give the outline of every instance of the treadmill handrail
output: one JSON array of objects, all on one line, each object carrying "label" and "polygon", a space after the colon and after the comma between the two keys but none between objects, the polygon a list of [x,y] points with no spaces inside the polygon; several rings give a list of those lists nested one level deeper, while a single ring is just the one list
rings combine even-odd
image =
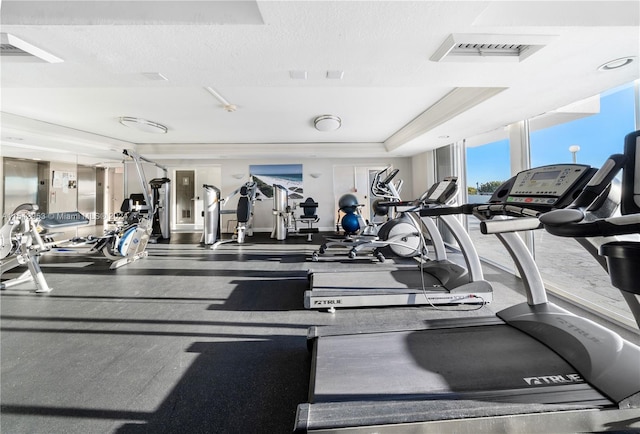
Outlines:
[{"label": "treadmill handrail", "polygon": [[491,234],[523,231],[530,230],[535,230],[541,228],[542,225],[537,217],[523,217],[519,218],[511,218],[503,220],[489,220],[480,222],[480,230],[482,234]]},{"label": "treadmill handrail", "polygon": [[[592,231],[598,228],[595,226],[587,227],[580,229],[574,227],[568,228],[567,226],[582,222],[584,219],[586,210],[598,201],[600,197],[609,187],[618,173],[622,170],[629,160],[624,154],[613,154],[607,160],[589,181],[580,194],[567,208],[550,211],[540,217],[540,221],[549,232],[555,235],[567,237],[582,236],[591,237],[599,235]],[[565,230],[555,231],[554,227],[567,227]],[[621,233],[602,234],[605,235],[623,235]],[[580,230],[584,231],[585,235],[580,235]]]},{"label": "treadmill handrail", "polygon": [[551,234],[563,237],[573,237],[577,238],[588,237],[601,237],[621,235],[636,234],[640,231],[640,215],[636,214],[619,216],[596,220],[591,222],[574,222],[565,224],[560,226],[544,224],[545,230]]}]

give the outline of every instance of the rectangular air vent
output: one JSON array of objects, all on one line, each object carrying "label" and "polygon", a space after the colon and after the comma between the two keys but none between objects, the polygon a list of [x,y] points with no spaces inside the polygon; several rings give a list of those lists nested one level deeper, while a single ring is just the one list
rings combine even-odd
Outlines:
[{"label": "rectangular air vent", "polygon": [[451,34],[429,60],[438,62],[442,61],[461,62],[484,62],[501,61],[521,62],[548,44],[555,37],[544,35],[504,35],[482,34]]},{"label": "rectangular air vent", "polygon": [[22,61],[30,61],[54,63],[58,63],[63,62],[63,60],[13,35],[6,33],[0,33],[0,55],[9,59],[14,59]]},{"label": "rectangular air vent", "polygon": [[3,56],[31,56],[30,54],[21,49],[10,44],[4,44],[4,43],[0,45],[0,54]]},{"label": "rectangular air vent", "polygon": [[460,44],[457,44],[448,55],[461,56],[512,56],[519,57],[524,50],[530,46],[519,44],[469,44],[464,43]]}]

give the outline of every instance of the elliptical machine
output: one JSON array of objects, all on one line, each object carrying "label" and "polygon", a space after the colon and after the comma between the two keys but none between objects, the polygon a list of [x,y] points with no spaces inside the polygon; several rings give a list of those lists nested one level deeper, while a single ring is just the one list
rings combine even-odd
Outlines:
[{"label": "elliptical machine", "polygon": [[344,214],[339,221],[345,233],[343,238],[328,238],[312,256],[312,261],[319,261],[319,255],[325,254],[328,248],[335,247],[348,248],[348,258],[355,259],[360,251],[367,250],[372,251],[372,255],[381,263],[386,261],[385,253],[406,258],[422,255],[426,253],[420,220],[408,212],[403,211],[396,213],[397,209],[391,205],[397,202],[401,202],[400,193],[402,186],[402,179],[395,183],[392,182],[399,172],[398,168],[394,169],[382,180],[389,167],[375,174],[371,187],[371,193],[379,199],[373,202],[374,211],[377,217],[386,216],[386,220],[381,223],[366,223],[361,214],[360,210],[363,205],[358,203],[357,198],[351,194],[343,195],[339,201],[339,211]]}]

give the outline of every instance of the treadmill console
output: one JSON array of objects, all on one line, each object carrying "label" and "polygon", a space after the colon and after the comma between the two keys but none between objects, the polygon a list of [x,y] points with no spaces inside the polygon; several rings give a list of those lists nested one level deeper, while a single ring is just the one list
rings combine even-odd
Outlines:
[{"label": "treadmill console", "polygon": [[453,198],[454,198],[457,192],[457,177],[450,176],[445,178],[441,181],[433,185],[424,193],[420,197],[417,202],[421,203],[436,204],[446,204]]},{"label": "treadmill console", "polygon": [[543,208],[555,208],[573,200],[573,193],[581,190],[582,186],[592,177],[595,171],[589,165],[565,164],[559,164],[534,168],[521,172],[512,179],[512,184],[505,201],[506,204],[531,206]]}]

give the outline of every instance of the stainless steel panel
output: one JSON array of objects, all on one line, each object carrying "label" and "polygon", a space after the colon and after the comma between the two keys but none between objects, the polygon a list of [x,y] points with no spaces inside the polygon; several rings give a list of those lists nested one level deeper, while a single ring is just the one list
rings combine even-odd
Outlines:
[{"label": "stainless steel panel", "polygon": [[96,208],[95,206],[96,213],[96,224],[104,224],[104,216],[106,211],[104,208],[104,206],[106,171],[104,168],[96,168]]},{"label": "stainless steel panel", "polygon": [[18,160],[5,158],[3,171],[4,175],[4,195],[5,199],[4,204],[5,208],[4,213],[5,216],[14,211],[20,204],[27,203],[38,203],[38,166],[37,162]]},{"label": "stainless steel panel", "polygon": [[96,213],[96,170],[94,167],[82,166],[77,166],[77,189],[78,211],[95,223]]},{"label": "stainless steel panel", "polygon": [[37,162],[38,172],[38,178],[37,201],[38,206],[41,213],[49,213],[49,190],[51,182],[50,171],[50,162]]}]

